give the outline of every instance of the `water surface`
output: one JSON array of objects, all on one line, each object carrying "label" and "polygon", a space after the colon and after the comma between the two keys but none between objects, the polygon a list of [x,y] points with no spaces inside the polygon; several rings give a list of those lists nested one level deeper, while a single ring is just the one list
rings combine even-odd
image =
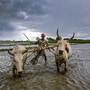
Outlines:
[{"label": "water surface", "polygon": [[[11,60],[10,61],[9,54],[6,52],[0,52],[0,90],[89,90],[90,86],[90,44],[79,44],[75,45],[72,45],[73,54],[72,56],[69,60],[69,65],[68,72],[65,74],[61,72],[59,73],[57,73],[55,61],[54,55],[48,51],[46,51],[47,56],[48,60],[48,64],[46,65],[44,65],[44,61],[42,57],[39,58],[39,63],[38,61],[37,65],[32,66],[30,63],[31,57],[28,58],[26,63],[25,66],[25,71],[22,76],[21,78],[15,77],[17,78],[13,78],[11,75],[11,68],[10,64]],[[61,66],[62,70],[63,70],[63,65],[62,68]]]}]

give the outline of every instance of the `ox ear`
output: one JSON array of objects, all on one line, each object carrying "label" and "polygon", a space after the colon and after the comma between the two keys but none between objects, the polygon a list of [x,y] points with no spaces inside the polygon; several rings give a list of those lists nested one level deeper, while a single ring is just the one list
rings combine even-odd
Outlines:
[{"label": "ox ear", "polygon": [[58,27],[57,30],[56,34],[57,34],[56,40],[61,40],[63,38],[59,35],[58,31]]},{"label": "ox ear", "polygon": [[23,54],[27,52],[29,50],[27,49],[22,52]]},{"label": "ox ear", "polygon": [[14,52],[10,51],[8,51],[9,54],[14,56]]},{"label": "ox ear", "polygon": [[66,52],[69,53],[69,47],[68,49],[67,45],[66,43],[65,48]]}]

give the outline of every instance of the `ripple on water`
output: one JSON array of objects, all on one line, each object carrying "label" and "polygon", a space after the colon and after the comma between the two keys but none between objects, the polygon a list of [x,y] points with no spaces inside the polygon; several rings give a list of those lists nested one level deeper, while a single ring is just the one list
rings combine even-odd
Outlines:
[{"label": "ripple on water", "polygon": [[65,74],[61,73],[57,73],[55,61],[54,55],[50,53],[47,50],[48,63],[45,67],[44,62],[44,61],[42,57],[40,57],[39,61],[36,65],[32,66],[30,63],[30,61],[31,57],[27,59],[27,63],[28,65],[25,64],[25,74],[24,72],[21,78],[14,78],[10,76],[7,74],[11,69],[10,65],[9,67],[10,61],[9,54],[6,52],[0,52],[0,89],[3,90],[89,90],[90,86],[90,44],[79,44],[77,45],[72,45],[73,53],[73,54],[69,61],[69,69],[67,73]]}]

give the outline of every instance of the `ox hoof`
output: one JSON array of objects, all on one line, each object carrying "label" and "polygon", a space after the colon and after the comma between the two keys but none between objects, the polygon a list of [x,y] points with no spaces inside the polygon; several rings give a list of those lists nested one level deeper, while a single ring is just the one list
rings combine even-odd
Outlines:
[{"label": "ox hoof", "polygon": [[22,72],[18,72],[18,76],[21,77],[22,76]]},{"label": "ox hoof", "polygon": [[18,76],[19,77],[21,77],[20,73]]},{"label": "ox hoof", "polygon": [[63,70],[66,72],[69,70],[66,68]]},{"label": "ox hoof", "polygon": [[14,77],[16,77],[16,74],[11,75]]},{"label": "ox hoof", "polygon": [[49,63],[47,62],[43,63],[46,65]]},{"label": "ox hoof", "polygon": [[57,72],[60,72],[59,68],[58,70],[57,68]]}]

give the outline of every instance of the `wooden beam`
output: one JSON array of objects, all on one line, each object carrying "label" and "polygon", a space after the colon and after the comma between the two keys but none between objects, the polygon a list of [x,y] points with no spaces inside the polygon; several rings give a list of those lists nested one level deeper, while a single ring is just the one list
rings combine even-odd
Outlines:
[{"label": "wooden beam", "polygon": [[[43,50],[53,48],[58,46],[55,44],[52,45],[49,45],[45,47],[26,47],[28,50],[28,52],[34,52],[39,50]],[[14,48],[10,48],[8,49],[0,49],[0,53],[2,51],[8,51],[13,49]]]}]

